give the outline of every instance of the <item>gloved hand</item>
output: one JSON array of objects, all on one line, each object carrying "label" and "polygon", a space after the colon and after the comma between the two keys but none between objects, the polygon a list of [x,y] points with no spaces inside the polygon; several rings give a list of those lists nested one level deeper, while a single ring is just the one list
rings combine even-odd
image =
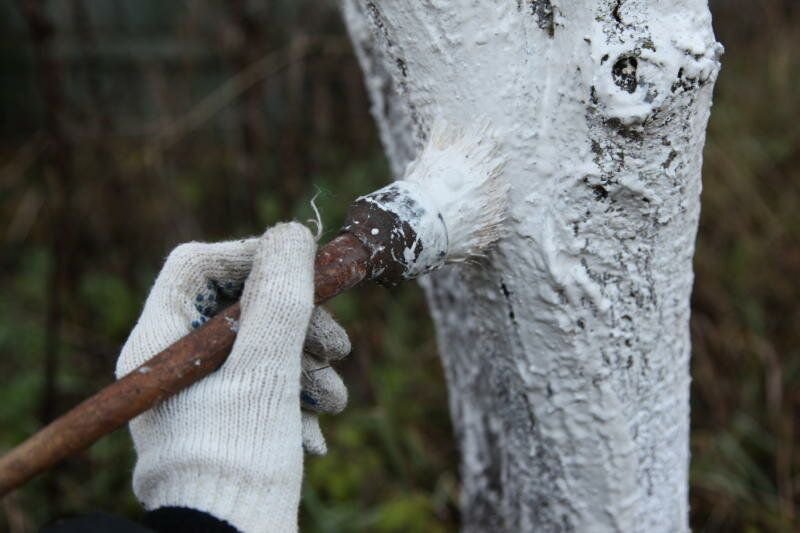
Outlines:
[{"label": "gloved hand", "polygon": [[228,359],[219,370],[130,422],[130,429],[138,456],[134,472],[133,490],[146,509],[174,506],[198,509],[226,521],[242,531],[296,531],[302,472],[302,445],[311,453],[325,453],[325,442],[316,419],[316,412],[339,413],[347,402],[347,392],[339,376],[327,363],[350,352],[350,342],[342,328],[322,309],[313,307],[313,268],[316,245],[308,229],[297,223],[277,225],[258,238],[212,244],[190,243],[179,246],[169,256],[148,297],[142,315],[123,348],[117,364],[116,377],[123,376],[203,322],[241,291],[241,316],[237,338]]}]

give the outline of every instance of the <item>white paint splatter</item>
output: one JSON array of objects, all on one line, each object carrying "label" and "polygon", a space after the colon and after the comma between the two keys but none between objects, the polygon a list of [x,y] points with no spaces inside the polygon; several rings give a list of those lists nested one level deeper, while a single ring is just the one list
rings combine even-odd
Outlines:
[{"label": "white paint splatter", "polygon": [[240,324],[238,320],[234,320],[233,318],[229,317],[225,317],[225,319],[229,327],[229,329],[235,333],[238,333],[239,327]]}]

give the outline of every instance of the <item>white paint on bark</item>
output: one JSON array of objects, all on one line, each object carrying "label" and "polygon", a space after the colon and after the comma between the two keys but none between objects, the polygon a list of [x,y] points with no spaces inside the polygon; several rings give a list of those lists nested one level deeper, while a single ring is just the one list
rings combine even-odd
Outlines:
[{"label": "white paint on bark", "polygon": [[466,125],[477,116],[488,117],[508,162],[504,173],[511,183],[509,234],[483,265],[454,265],[430,276],[425,283],[446,372],[454,425],[462,456],[462,518],[465,531],[681,531],[687,529],[689,346],[688,323],[694,241],[698,219],[702,149],[721,48],[715,41],[705,0],[583,0],[399,1],[342,0],[345,17],[363,69],[381,136],[397,177],[422,147],[435,117]]}]

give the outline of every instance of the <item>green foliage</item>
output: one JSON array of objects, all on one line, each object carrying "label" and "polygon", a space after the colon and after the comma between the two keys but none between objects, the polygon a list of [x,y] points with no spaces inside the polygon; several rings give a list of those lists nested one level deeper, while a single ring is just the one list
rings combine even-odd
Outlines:
[{"label": "green foliage", "polygon": [[[244,33],[228,2],[176,3],[146,0],[129,3],[86,2],[93,40],[76,34],[75,2],[46,4],[56,28],[53,45],[65,70],[64,107],[54,111],[69,126],[71,182],[60,188],[64,177],[47,141],[43,99],[30,37],[15,2],[0,0],[0,243],[0,447],[8,448],[39,427],[45,387],[55,387],[56,411],[65,410],[112,379],[115,358],[168,251],[179,242],[230,238],[258,233],[281,218],[313,219],[312,196],[322,216],[324,241],[334,235],[351,199],[386,183],[390,177],[369,113],[358,66],[350,51],[333,2],[305,0],[261,3],[247,13],[263,31],[257,35]],[[713,3],[719,37],[727,45],[705,152],[703,209],[697,253],[693,319],[692,523],[696,530],[791,531],[798,507],[800,380],[800,131],[800,63],[798,14],[779,1],[760,3]],[[328,305],[349,331],[355,348],[350,358],[337,365],[350,389],[350,405],[343,414],[322,419],[330,453],[307,461],[301,518],[303,532],[434,532],[457,530],[458,473],[443,376],[421,290],[413,284],[390,291],[368,286],[338,297]],[[65,513],[99,509],[135,517],[140,511],[129,487],[134,454],[126,431],[119,431],[7,499],[3,509],[13,530],[23,532]],[[174,138],[159,135],[247,64],[270,52],[287,50],[295,28],[325,41],[300,59],[223,104],[196,128]],[[43,373],[49,339],[56,350],[57,380],[48,386]],[[47,320],[57,293],[60,302],[57,332]],[[56,261],[60,243],[67,247],[61,262]],[[68,216],[59,218],[57,206],[68,206]],[[247,104],[256,95],[256,116]],[[53,272],[62,274],[53,291]]]},{"label": "green foliage", "polygon": [[114,338],[120,338],[124,337],[137,317],[141,304],[139,300],[140,295],[119,278],[108,273],[99,272],[86,274],[78,290],[78,297],[86,304],[92,326],[106,333]]}]

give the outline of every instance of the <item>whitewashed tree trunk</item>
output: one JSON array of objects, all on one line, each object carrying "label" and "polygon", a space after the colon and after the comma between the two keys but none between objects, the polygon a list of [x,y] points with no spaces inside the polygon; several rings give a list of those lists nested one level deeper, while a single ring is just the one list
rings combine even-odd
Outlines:
[{"label": "whitewashed tree trunk", "polygon": [[714,39],[706,0],[342,0],[346,21],[364,70],[381,136],[396,176],[421,148],[435,116],[458,124],[488,117],[510,159],[505,173],[512,187],[510,234],[481,266],[450,266],[425,281],[447,377],[454,425],[461,451],[462,521],[465,532],[571,531],[670,532],[688,530],[689,342],[688,326],[694,241],[698,222],[702,147],[722,47]]}]

